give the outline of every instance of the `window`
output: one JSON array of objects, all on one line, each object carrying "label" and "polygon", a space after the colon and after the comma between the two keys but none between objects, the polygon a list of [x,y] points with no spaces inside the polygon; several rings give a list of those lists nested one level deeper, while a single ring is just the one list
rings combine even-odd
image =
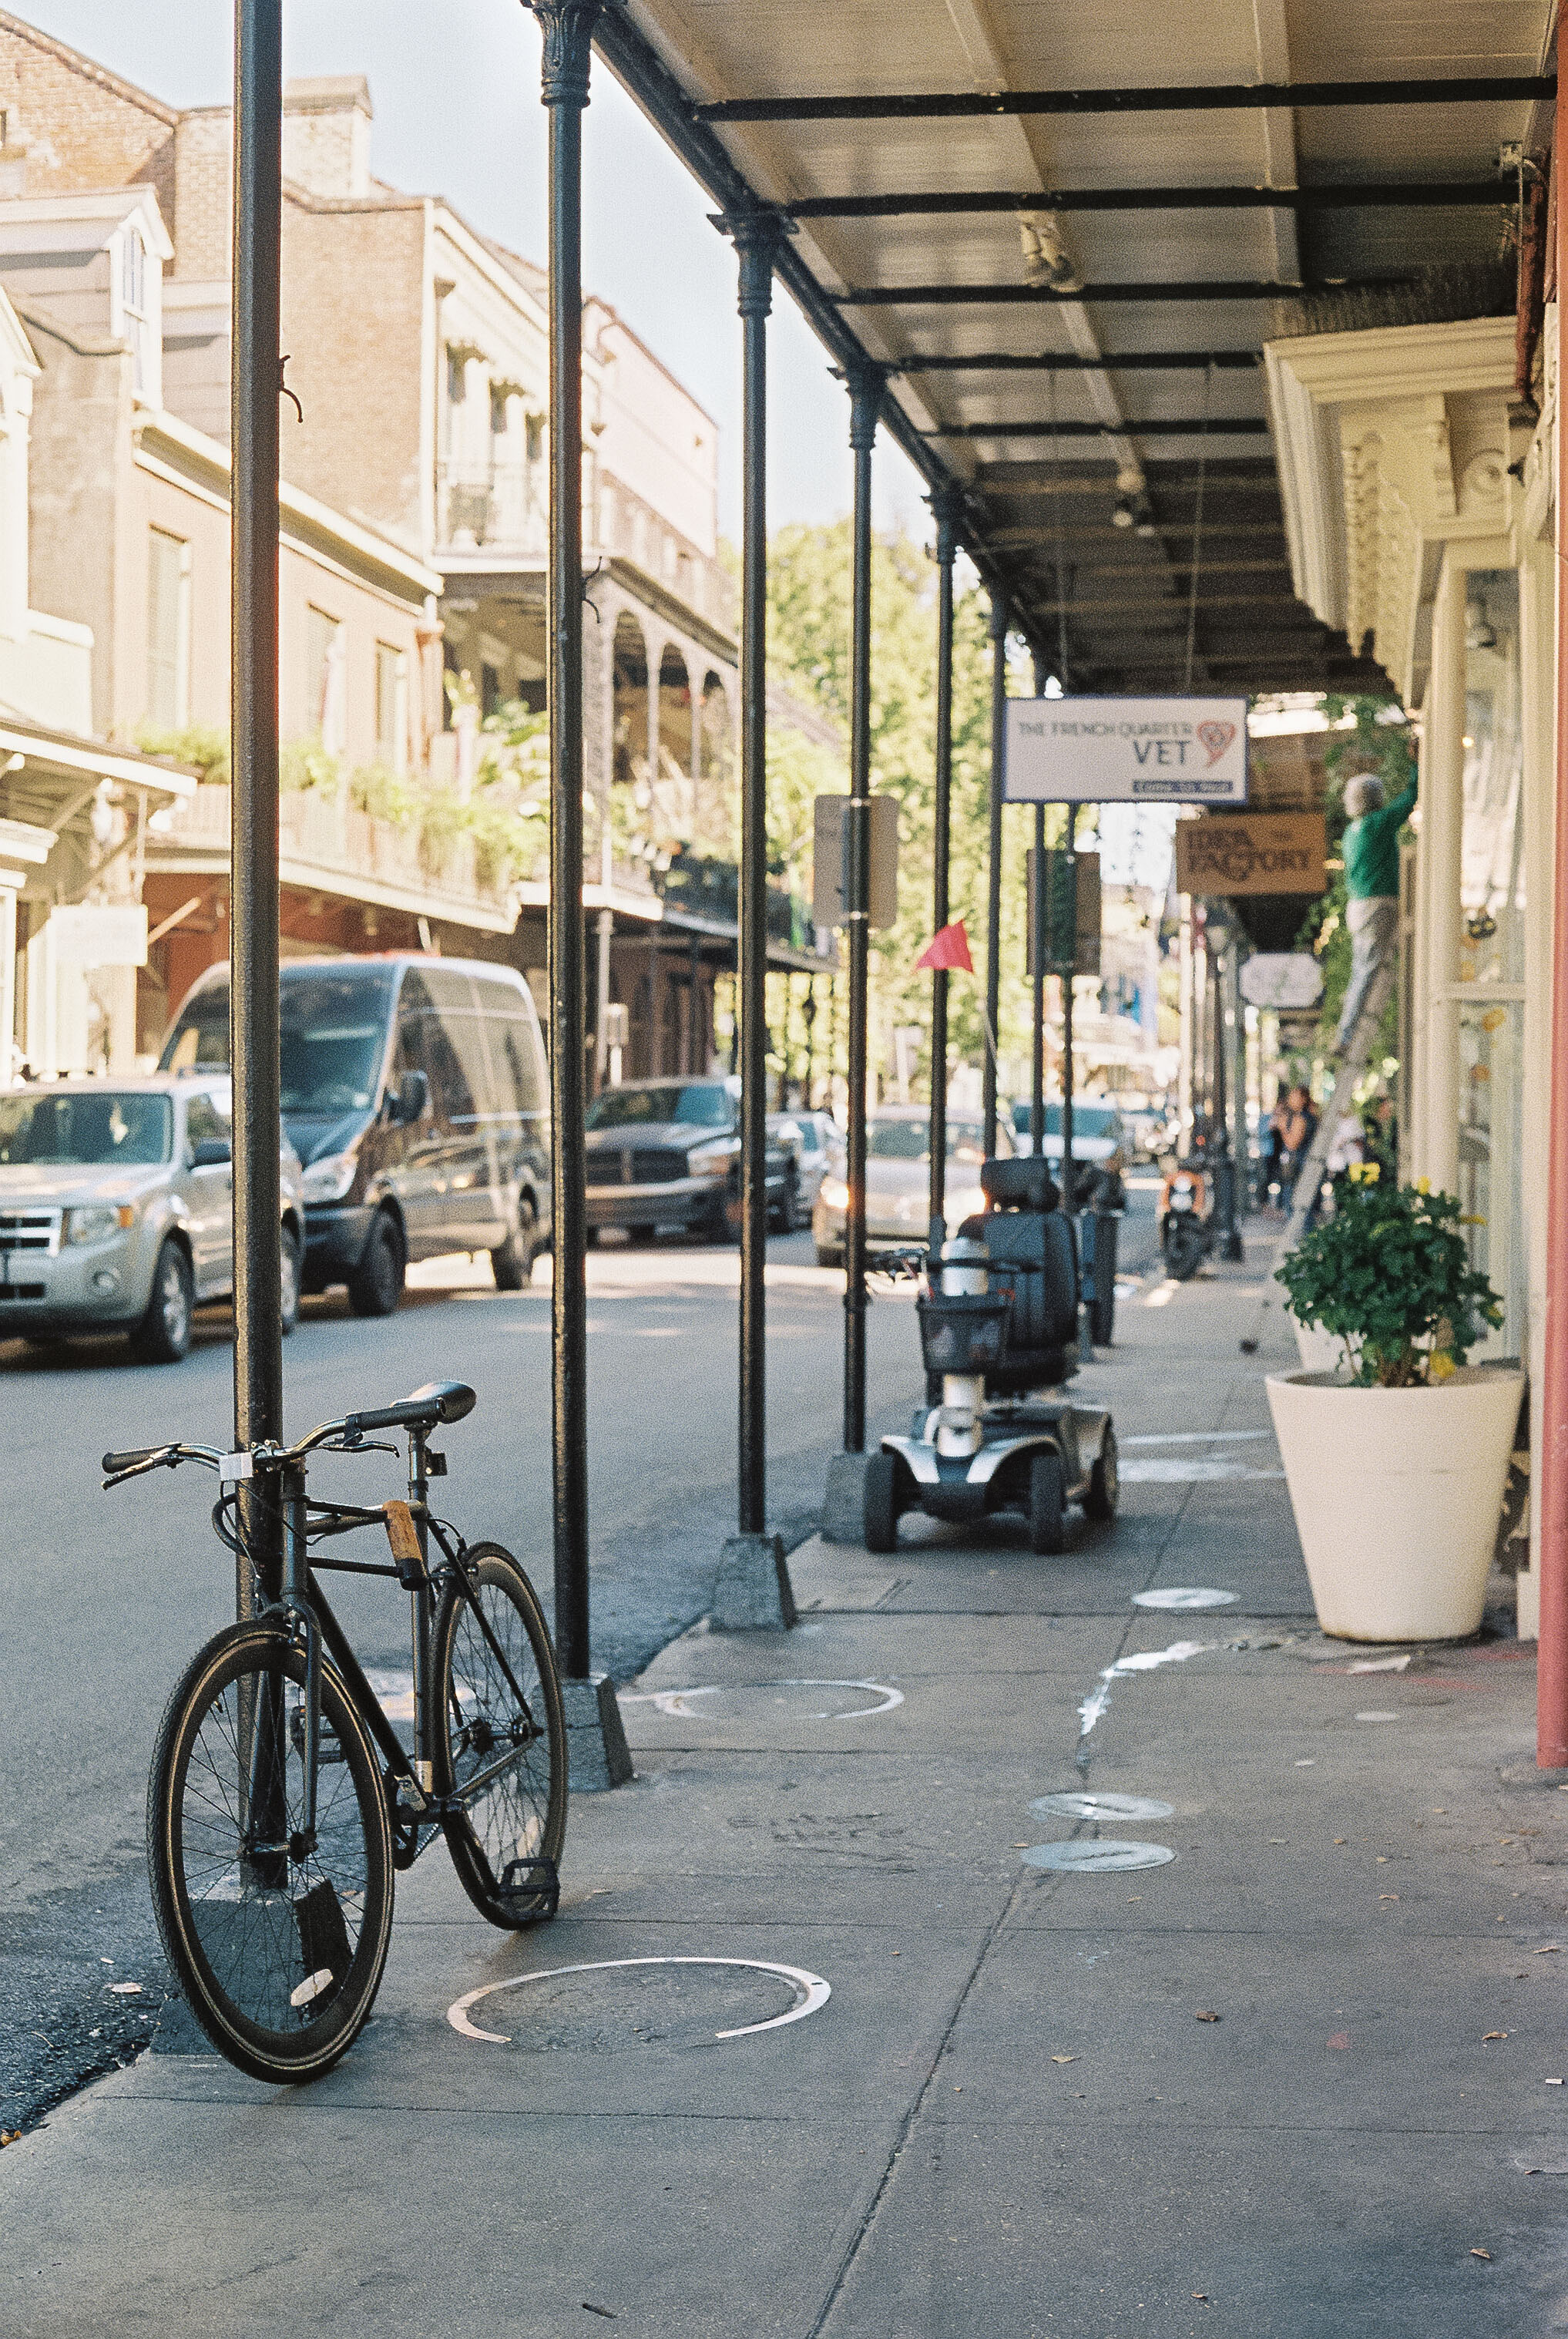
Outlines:
[{"label": "window", "polygon": [[154,397],[153,324],[148,307],[147,254],[139,226],[128,222],[121,234],[119,280],[119,317],[114,321],[133,352],[133,390],[140,397]]},{"label": "window", "polygon": [[467,355],[463,350],[449,348],[447,354],[447,389],[449,404],[455,406],[464,403],[466,400],[467,380]]},{"label": "window", "polygon": [[545,418],[538,414],[531,414],[527,417],[526,434],[527,459],[531,463],[536,463],[542,459],[544,440]]},{"label": "window", "polygon": [[319,736],[323,746],[331,754],[340,754],[346,742],[344,656],[341,624],[335,617],[311,605],[307,609],[306,706],[308,728]]},{"label": "window", "polygon": [[508,408],[511,392],[505,386],[492,385],[489,395],[490,430],[494,437],[506,437],[509,425]]},{"label": "window", "polygon": [[154,528],[149,533],[146,703],[149,721],[160,731],[176,732],[187,722],[190,611],[190,545],[185,541]]},{"label": "window", "polygon": [[376,646],[375,690],[376,745],[377,761],[391,772],[401,772],[406,765],[407,704],[406,660],[403,653],[392,646],[379,642]]}]

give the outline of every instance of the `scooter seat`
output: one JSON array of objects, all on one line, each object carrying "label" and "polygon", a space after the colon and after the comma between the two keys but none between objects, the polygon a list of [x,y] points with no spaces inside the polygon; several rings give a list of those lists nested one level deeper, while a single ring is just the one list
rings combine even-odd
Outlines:
[{"label": "scooter seat", "polygon": [[1060,1191],[1051,1178],[1049,1162],[1041,1157],[992,1158],[982,1163],[979,1183],[993,1211],[1013,1209],[1044,1214],[1059,1209]]}]

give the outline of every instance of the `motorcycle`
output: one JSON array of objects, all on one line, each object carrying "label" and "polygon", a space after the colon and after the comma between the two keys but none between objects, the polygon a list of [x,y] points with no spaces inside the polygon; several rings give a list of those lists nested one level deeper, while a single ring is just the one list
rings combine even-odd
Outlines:
[{"label": "motorcycle", "polygon": [[1168,1275],[1175,1281],[1188,1281],[1215,1249],[1216,1229],[1212,1215],[1210,1180],[1206,1169],[1196,1164],[1172,1160],[1167,1163],[1159,1197],[1159,1219],[1162,1253]]}]

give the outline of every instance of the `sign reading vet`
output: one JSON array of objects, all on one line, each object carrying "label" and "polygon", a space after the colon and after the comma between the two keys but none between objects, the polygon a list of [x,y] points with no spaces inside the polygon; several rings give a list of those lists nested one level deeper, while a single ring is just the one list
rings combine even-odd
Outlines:
[{"label": "sign reading vet", "polygon": [[1242,698],[1089,696],[1008,700],[1005,735],[1005,798],[1016,802],[1141,801],[1241,804],[1247,799],[1247,701]]}]

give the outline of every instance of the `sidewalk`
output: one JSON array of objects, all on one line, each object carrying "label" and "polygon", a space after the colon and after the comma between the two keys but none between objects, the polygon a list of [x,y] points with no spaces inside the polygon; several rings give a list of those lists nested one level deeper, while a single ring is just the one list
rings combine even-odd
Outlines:
[{"label": "sidewalk", "polygon": [[[439,1850],[405,1880],[378,2017],[338,2073],[298,2095],[257,2088],[210,2057],[155,2050],[0,2155],[8,2268],[0,2330],[19,2339],[321,2334],[549,2339],[601,2326],[678,2339],[1499,2339],[1568,2329],[1568,2086],[1563,1970],[1568,1958],[1568,1798],[1532,1783],[1533,1653],[1499,1639],[1358,1674],[1379,1657],[1317,1636],[1268,1424],[1262,1374],[1291,1361],[1277,1315],[1263,1355],[1241,1357],[1264,1268],[1255,1262],[1120,1310],[1118,1347],[1081,1377],[1115,1406],[1129,1484],[1114,1530],[1077,1528],[1066,1558],[1035,1560],[1002,1528],[974,1543],[918,1525],[891,1559],[813,1542],[792,1563],[804,1621],[792,1635],[684,1634],[625,1696],[637,1783],[573,1805],[558,1922],[514,1940],[473,1920]],[[1127,1872],[1042,1872],[1023,1850],[1097,1830],[1031,1811],[1038,1797],[1090,1788],[1170,1805],[1097,1831],[1173,1850],[1168,1863]],[[1163,1614],[1133,1606],[1134,1593],[1181,1585],[1238,1593],[1225,1609]],[[1102,1709],[1080,1749],[1080,1707]]]}]

